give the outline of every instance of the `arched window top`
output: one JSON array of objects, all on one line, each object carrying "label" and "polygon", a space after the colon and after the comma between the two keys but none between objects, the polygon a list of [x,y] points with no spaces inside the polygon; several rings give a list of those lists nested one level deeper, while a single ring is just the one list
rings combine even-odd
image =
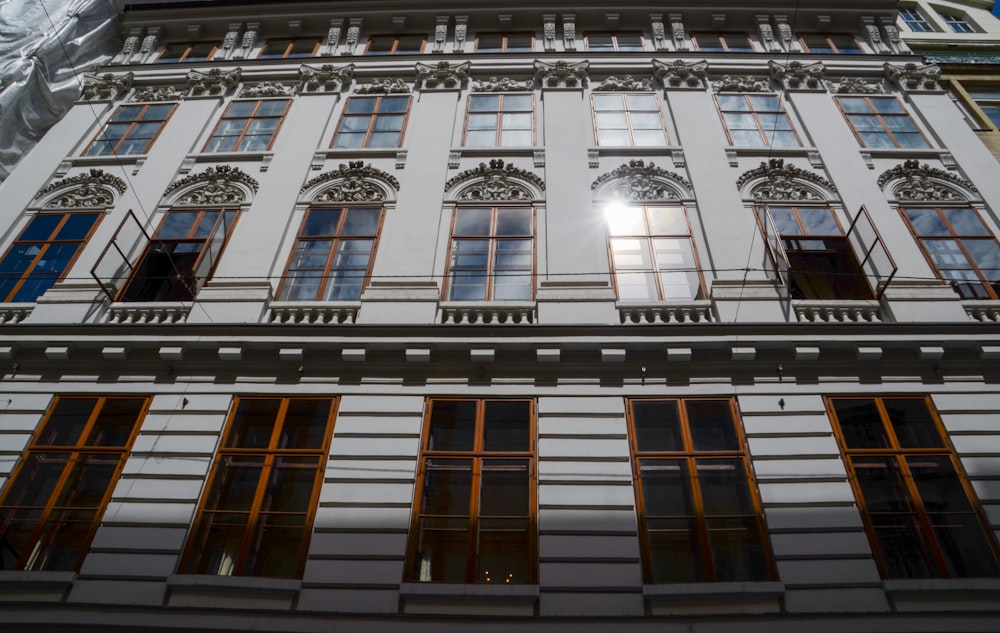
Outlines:
[{"label": "arched window top", "polygon": [[351,161],[346,165],[341,163],[336,170],[327,171],[305,183],[301,189],[299,199],[312,204],[321,203],[377,203],[394,202],[400,185],[395,177],[362,161]]},{"label": "arched window top", "polygon": [[201,207],[214,205],[249,206],[260,185],[257,181],[238,168],[226,165],[219,165],[176,181],[167,188],[164,199],[164,205],[171,207]]},{"label": "arched window top", "polygon": [[681,176],[636,158],[613,170],[602,175],[591,184],[593,195],[595,201],[624,201],[649,202],[689,200],[694,198],[692,184]]},{"label": "arched window top", "polygon": [[119,197],[125,193],[127,187],[124,181],[99,169],[90,169],[89,171],[51,183],[36,194],[40,207],[46,209],[82,209],[109,208],[114,206]]},{"label": "arched window top", "polygon": [[915,159],[911,159],[882,173],[877,182],[889,199],[902,203],[934,204],[943,203],[967,203],[980,198],[977,188],[970,182],[945,170],[934,168]]},{"label": "arched window top", "polygon": [[532,203],[543,201],[545,184],[539,176],[500,159],[493,159],[488,163],[480,163],[477,167],[464,171],[447,181],[445,185],[446,199],[458,202]]},{"label": "arched window top", "polygon": [[744,199],[763,202],[769,201],[830,203],[838,200],[837,189],[831,182],[818,174],[792,165],[785,165],[783,159],[773,158],[768,161],[761,162],[760,166],[741,175],[736,184]]}]

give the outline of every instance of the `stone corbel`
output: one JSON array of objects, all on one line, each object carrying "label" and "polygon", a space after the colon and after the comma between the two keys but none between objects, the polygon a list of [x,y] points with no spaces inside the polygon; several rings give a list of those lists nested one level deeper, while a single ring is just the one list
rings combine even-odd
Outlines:
[{"label": "stone corbel", "polygon": [[771,59],[768,63],[772,79],[777,81],[787,90],[823,92],[826,88],[823,81],[825,70],[824,64],[820,62],[806,64],[796,60],[783,65]]},{"label": "stone corbel", "polygon": [[787,51],[793,49],[792,45],[793,41],[793,32],[791,27],[788,22],[788,15],[775,15],[775,21],[777,25],[778,36],[776,40],[781,48]]},{"label": "stone corbel", "polygon": [[149,56],[155,51],[159,49],[159,42],[158,38],[159,34],[159,27],[151,27],[147,29],[147,34],[143,39],[140,48],[138,62],[146,61]]},{"label": "stone corbel", "polygon": [[904,92],[915,93],[938,93],[943,91],[938,82],[941,72],[940,66],[933,64],[919,64],[912,62],[899,65],[886,62],[884,66],[886,78]]},{"label": "stone corbel", "polygon": [[434,33],[434,38],[432,46],[432,52],[437,53],[443,53],[447,42],[448,34],[448,16],[437,16]]},{"label": "stone corbel", "polygon": [[346,38],[344,54],[349,55],[353,54],[355,49],[358,44],[363,20],[360,18],[351,18],[348,23],[349,24]]},{"label": "stone corbel", "polygon": [[883,41],[878,27],[875,23],[874,18],[866,17],[862,19],[862,24],[865,34],[865,38],[874,53],[888,53],[890,51]]},{"label": "stone corbel", "polygon": [[235,59],[241,59],[249,57],[253,48],[256,46],[259,27],[259,23],[247,23],[247,29],[243,35],[239,48],[235,50],[232,57]]},{"label": "stone corbel", "polygon": [[776,38],[772,27],[770,23],[768,15],[757,15],[758,29],[763,47],[767,51],[778,52],[782,50]]},{"label": "stone corbel", "polygon": [[112,64],[126,64],[130,62],[133,55],[136,51],[140,44],[141,29],[137,28],[131,30],[129,34],[125,39],[121,50],[111,61]]},{"label": "stone corbel", "polygon": [[416,67],[417,88],[425,90],[462,89],[467,84],[471,67],[471,62],[452,64],[446,61],[442,61],[432,65],[417,62]]},{"label": "stone corbel", "polygon": [[554,14],[545,14],[543,17],[543,43],[545,51],[556,51],[555,41],[556,27]]},{"label": "stone corbel", "polygon": [[573,63],[562,60],[553,63],[534,60],[535,78],[543,89],[581,89],[585,87],[588,81],[589,61],[585,60],[580,62]]},{"label": "stone corbel", "polygon": [[109,73],[98,74],[94,73],[86,73],[83,78],[83,89],[80,99],[84,101],[108,101],[113,100],[125,94],[131,89],[134,75],[131,71],[120,75]]},{"label": "stone corbel", "polygon": [[707,85],[707,77],[708,63],[704,60],[688,62],[680,59],[670,62],[666,62],[654,59],[652,62],[654,70],[654,76],[658,78],[666,89],[681,89],[696,90],[705,89]]},{"label": "stone corbel", "polygon": [[657,51],[664,51],[669,50],[663,18],[663,14],[650,14],[651,31],[653,36],[654,49]]},{"label": "stone corbel", "polygon": [[671,34],[674,44],[675,49],[679,51],[689,50],[689,43],[681,14],[670,14],[668,17],[671,24]]},{"label": "stone corbel", "polygon": [[338,19],[331,19],[330,26],[327,35],[320,52],[323,56],[332,56],[336,55],[337,49],[339,47],[342,36],[343,28],[343,21]]},{"label": "stone corbel", "polygon": [[188,97],[222,97],[232,92],[239,83],[242,71],[239,67],[228,71],[223,71],[216,67],[205,72],[194,70],[189,71],[187,78],[188,82]]},{"label": "stone corbel", "polygon": [[228,25],[228,29],[222,43],[220,54],[217,53],[216,57],[221,57],[225,59],[232,57],[235,51],[240,35],[241,24],[237,23],[232,23]]},{"label": "stone corbel", "polygon": [[562,14],[563,26],[563,32],[564,50],[568,51],[572,51],[576,50],[576,39],[575,18],[575,14]]},{"label": "stone corbel", "polygon": [[317,67],[302,65],[299,70],[299,89],[302,94],[315,93],[340,93],[349,87],[353,80],[354,64],[338,67],[329,64]]},{"label": "stone corbel", "polygon": [[894,20],[890,18],[884,18],[880,20],[882,29],[885,34],[888,45],[896,52],[902,54],[908,54],[912,52],[900,35],[899,29],[896,25]]},{"label": "stone corbel", "polygon": [[455,22],[454,43],[453,52],[458,53],[464,52],[468,31],[468,16],[455,16]]}]

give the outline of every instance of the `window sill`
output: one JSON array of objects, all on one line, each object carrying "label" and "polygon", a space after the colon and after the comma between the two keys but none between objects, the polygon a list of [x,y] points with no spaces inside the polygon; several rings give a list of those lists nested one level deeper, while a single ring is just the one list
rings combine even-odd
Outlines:
[{"label": "window sill", "polygon": [[683,147],[676,145],[665,144],[657,146],[594,146],[588,149],[588,153],[600,156],[660,156],[677,152],[683,152]]},{"label": "window sill", "polygon": [[540,593],[539,585],[424,583],[403,583],[400,587],[400,596],[404,613],[408,615],[454,615],[527,617],[535,615]]},{"label": "window sill", "polygon": [[90,167],[95,166],[124,166],[140,164],[148,158],[148,154],[128,154],[124,155],[110,154],[111,155],[92,156],[82,155],[66,159],[75,167],[86,166]]},{"label": "window sill", "polygon": [[749,582],[695,583],[652,585],[643,584],[643,595],[653,615],[691,615],[708,612],[715,613],[770,613],[779,612],[781,608],[780,602],[785,590],[784,583],[776,581]]},{"label": "window sill", "polygon": [[41,589],[67,589],[73,584],[77,577],[77,573],[72,571],[0,571],[0,592],[20,591],[25,592]]},{"label": "window sill", "polygon": [[360,306],[360,302],[328,302],[316,301],[312,302],[298,301],[291,302],[285,301],[274,301],[269,304],[269,311],[264,319],[268,323],[319,324],[352,324],[356,321]]},{"label": "window sill", "polygon": [[270,162],[274,155],[273,151],[247,151],[243,152],[204,152],[189,154],[187,159],[192,160],[196,163],[215,162],[229,162],[240,161],[247,162],[251,161]]},{"label": "window sill", "polygon": [[670,302],[616,302],[621,324],[674,324],[697,323],[710,323],[718,321],[713,310],[713,302],[709,300],[689,300]]},{"label": "window sill", "polygon": [[512,301],[485,301],[483,302],[440,302],[440,322],[445,324],[500,325],[512,324],[525,325],[537,322],[536,307],[534,302]]},{"label": "window sill", "polygon": [[217,592],[245,594],[294,595],[298,593],[302,585],[302,581],[298,579],[287,579],[239,576],[225,576],[182,574],[168,577],[166,583],[167,587],[174,592]]},{"label": "window sill", "polygon": [[963,300],[962,304],[968,317],[974,321],[991,323],[1000,322],[1000,302],[993,300]]},{"label": "window sill", "polygon": [[414,599],[420,599],[453,598],[458,599],[467,598],[478,599],[482,598],[504,600],[533,600],[538,598],[540,594],[539,585],[513,584],[497,584],[475,583],[466,584],[452,583],[417,583],[401,583],[400,588],[400,595],[405,598]]},{"label": "window sill", "polygon": [[933,579],[888,579],[883,581],[884,590],[893,598],[913,599],[936,598],[951,600],[957,598],[966,598],[970,599],[987,597],[996,600],[1000,595],[1000,578],[965,578],[945,579],[935,578]]}]

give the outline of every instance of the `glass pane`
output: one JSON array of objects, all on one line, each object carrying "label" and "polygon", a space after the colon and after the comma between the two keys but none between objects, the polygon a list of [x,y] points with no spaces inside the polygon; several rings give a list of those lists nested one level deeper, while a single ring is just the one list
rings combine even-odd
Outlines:
[{"label": "glass pane", "polygon": [[705,567],[701,563],[697,533],[697,522],[692,519],[679,519],[671,520],[657,519],[647,520],[646,534],[651,576],[650,581],[654,583],[673,583],[696,582],[705,580]]},{"label": "glass pane", "polygon": [[399,132],[381,132],[377,133],[373,133],[369,140],[368,146],[373,148],[382,147],[394,147],[398,146],[400,136]]},{"label": "glass pane", "polygon": [[688,229],[684,209],[683,207],[651,207],[649,210],[649,216],[652,235],[688,235]]},{"label": "glass pane", "polygon": [[364,114],[374,112],[377,98],[373,97],[353,97],[348,100],[345,110],[345,113],[350,114]]},{"label": "glass pane", "polygon": [[339,222],[343,211],[340,209],[311,209],[308,213],[305,223],[301,231],[301,235],[306,236],[329,236],[336,235]]},{"label": "glass pane", "polygon": [[476,413],[476,401],[459,401],[437,400],[432,402],[432,408],[426,450],[447,451],[468,451],[474,449]]},{"label": "glass pane", "polygon": [[633,423],[636,435],[636,448],[640,451],[684,451],[684,446],[682,436],[679,407],[677,401],[650,401],[638,400],[632,402]]},{"label": "glass pane", "polygon": [[237,565],[239,565],[241,548],[246,531],[248,515],[238,514],[207,513],[202,519],[202,525],[193,533],[191,551],[185,571],[191,573],[229,576],[237,573]]},{"label": "glass pane", "polygon": [[468,525],[463,525],[462,529],[432,530],[422,526],[420,532],[414,570],[414,579],[421,582],[439,582],[464,583],[467,579],[466,569],[469,553],[469,542]]},{"label": "glass pane", "polygon": [[528,236],[532,235],[532,210],[529,208],[499,208],[497,211],[497,219],[496,236]]},{"label": "glass pane", "polygon": [[286,448],[303,449],[309,448],[318,449],[323,448],[326,431],[328,424],[332,401],[327,399],[293,399],[289,401],[278,442],[277,448]]},{"label": "glass pane", "polygon": [[896,98],[872,98],[871,102],[875,110],[880,113],[899,114],[907,114],[901,103]]},{"label": "glass pane", "polygon": [[980,219],[977,213],[972,208],[950,208],[941,210],[951,224],[955,234],[962,235],[991,236],[989,231]]},{"label": "glass pane", "polygon": [[759,113],[768,112],[781,112],[782,110],[777,97],[773,95],[749,95],[749,99],[754,110]]},{"label": "glass pane", "polygon": [[768,580],[768,575],[766,562],[756,522],[752,519],[713,519],[708,521],[709,542],[716,582],[740,582]]},{"label": "glass pane", "polygon": [[806,235],[841,235],[842,232],[831,209],[820,209],[800,208],[799,213]]},{"label": "glass pane", "polygon": [[9,486],[4,501],[5,506],[35,507],[40,508],[46,505],[70,459],[70,454],[30,453],[26,458],[17,476]]},{"label": "glass pane", "polygon": [[891,445],[874,399],[834,399],[832,403],[847,448],[852,449],[877,448],[886,448]]},{"label": "glass pane", "polygon": [[260,503],[261,511],[296,513],[305,514],[310,510],[313,490],[319,465],[319,457],[276,457],[267,478],[265,491]]},{"label": "glass pane", "polygon": [[498,126],[498,115],[494,113],[487,114],[470,114],[468,120],[467,130],[472,131],[490,130],[495,131]]},{"label": "glass pane", "polygon": [[215,477],[205,502],[205,508],[209,510],[223,510],[241,512],[251,511],[264,465],[264,458],[260,456],[225,456],[219,460],[215,473]]},{"label": "glass pane", "polygon": [[224,445],[229,448],[265,448],[269,446],[272,434],[276,425],[277,417],[281,403],[280,399],[267,399],[245,398],[240,400]]},{"label": "glass pane", "polygon": [[597,127],[602,130],[623,129],[627,129],[628,127],[626,114],[623,112],[617,112],[609,111],[607,112],[600,112],[596,113]]},{"label": "glass pane", "polygon": [[695,512],[692,498],[691,483],[686,459],[640,459],[639,464],[642,492],[646,517],[669,517],[694,516]]},{"label": "glass pane", "polygon": [[485,208],[467,208],[456,211],[455,216],[455,222],[454,235],[465,235],[486,236],[490,235],[491,230],[492,214],[491,209]]},{"label": "glass pane", "polygon": [[885,398],[883,402],[901,448],[932,448],[943,447],[944,443],[925,401],[921,398]]},{"label": "glass pane", "polygon": [[598,131],[599,140],[599,144],[606,146],[628,146],[632,144],[627,130],[612,130],[602,129]]},{"label": "glass pane", "polygon": [[382,97],[378,107],[378,111],[380,114],[391,113],[406,113],[409,101],[409,97]]},{"label": "glass pane", "polygon": [[59,398],[47,421],[35,441],[36,446],[69,446],[77,443],[89,417],[97,404],[97,398]]},{"label": "glass pane", "polygon": [[375,208],[352,208],[347,210],[347,216],[342,231],[342,235],[349,236],[373,236],[377,235],[379,222],[381,215],[381,209]]},{"label": "glass pane", "polygon": [[687,400],[685,406],[688,418],[693,450],[739,450],[739,444],[735,429],[730,400]]},{"label": "glass pane", "polygon": [[107,398],[84,444],[89,446],[126,447],[145,404],[145,399]]},{"label": "glass pane", "polygon": [[[499,95],[474,95],[470,97],[470,112],[497,112],[499,109]],[[470,128],[472,125],[472,121],[474,117],[470,115]]]},{"label": "glass pane", "polygon": [[752,516],[755,510],[750,498],[744,463],[741,459],[696,459],[696,466],[704,504],[704,515],[709,516]]},{"label": "glass pane", "polygon": [[63,214],[39,214],[32,218],[18,239],[21,241],[45,241],[50,239],[55,229],[64,216]]},{"label": "glass pane", "polygon": [[652,111],[656,116],[659,122],[658,107],[655,96],[651,94],[629,94],[625,96],[627,105],[629,110],[634,112],[638,110]]},{"label": "glass pane", "polygon": [[870,113],[871,110],[865,97],[842,97],[838,99],[844,111],[850,113]]},{"label": "glass pane", "polygon": [[479,517],[525,517],[531,515],[530,500],[530,488],[529,459],[514,460],[484,459],[482,463]]},{"label": "glass pane", "polygon": [[523,401],[485,401],[483,451],[531,451],[531,439],[530,435],[531,421],[531,406],[529,402]]},{"label": "glass pane", "polygon": [[304,516],[274,516],[264,514],[257,526],[257,532],[252,539],[253,547],[248,553],[248,557],[243,574],[257,576],[277,578],[295,578],[299,576],[299,562],[305,535],[303,522]]},{"label": "glass pane", "polygon": [[421,506],[420,513],[425,516],[468,516],[470,511],[472,484],[472,459],[444,459],[434,458],[425,460]]},{"label": "glass pane", "polygon": [[39,537],[34,550],[25,564],[25,570],[70,571],[76,569],[81,554],[89,548],[90,542],[89,536],[93,525],[94,517],[92,512],[81,513],[77,511],[53,512]]},{"label": "glass pane", "polygon": [[66,480],[54,505],[61,508],[80,508],[95,509],[100,507],[109,487],[114,483],[114,474],[122,458],[120,454],[108,455],[82,455],[78,457],[67,480]]},{"label": "glass pane", "polygon": [[532,579],[531,569],[530,538],[527,529],[506,531],[480,530],[479,537],[476,578],[477,582],[504,584],[530,583]]},{"label": "glass pane", "polygon": [[777,231],[782,235],[801,235],[802,231],[798,223],[794,210],[790,208],[772,206],[767,208]]},{"label": "glass pane", "polygon": [[903,481],[903,476],[895,457],[850,457],[851,461],[869,513],[908,513],[913,511],[912,501]]},{"label": "glass pane", "polygon": [[593,97],[595,110],[601,111],[614,110],[624,110],[623,100],[623,96],[618,94],[595,94]]},{"label": "glass pane", "polygon": [[721,94],[717,96],[720,109],[724,111],[738,111],[749,112],[751,109],[743,95],[723,95]]},{"label": "glass pane", "polygon": [[919,235],[947,235],[950,233],[945,223],[939,215],[936,209],[905,209],[904,213],[913,226],[915,232]]},{"label": "glass pane", "polygon": [[876,514],[871,516],[871,520],[877,541],[877,547],[881,552],[885,567],[886,576],[890,578],[928,578],[939,574],[936,563],[932,558],[930,550],[924,546],[923,530],[918,517],[913,514]]}]

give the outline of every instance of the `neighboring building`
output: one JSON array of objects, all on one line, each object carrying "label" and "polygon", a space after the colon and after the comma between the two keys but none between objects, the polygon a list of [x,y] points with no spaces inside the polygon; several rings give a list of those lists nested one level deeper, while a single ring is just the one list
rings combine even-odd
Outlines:
[{"label": "neighboring building", "polygon": [[602,6],[581,2],[436,4],[349,1],[147,3],[124,11],[123,50],[85,82],[82,97],[2,184],[0,279],[0,623],[5,631],[495,631],[606,631],[624,621],[631,630],[993,631],[1000,616],[1000,371],[1000,262],[997,164],[939,81],[940,69],[911,52],[898,32],[896,3],[878,0]]},{"label": "neighboring building", "polygon": [[939,65],[942,71],[940,79],[967,114],[968,122],[996,157],[1000,160],[1000,19],[990,13],[994,0],[951,0],[936,2],[921,1],[917,2],[901,2],[899,25],[901,38],[915,53],[923,56],[925,61]]}]

